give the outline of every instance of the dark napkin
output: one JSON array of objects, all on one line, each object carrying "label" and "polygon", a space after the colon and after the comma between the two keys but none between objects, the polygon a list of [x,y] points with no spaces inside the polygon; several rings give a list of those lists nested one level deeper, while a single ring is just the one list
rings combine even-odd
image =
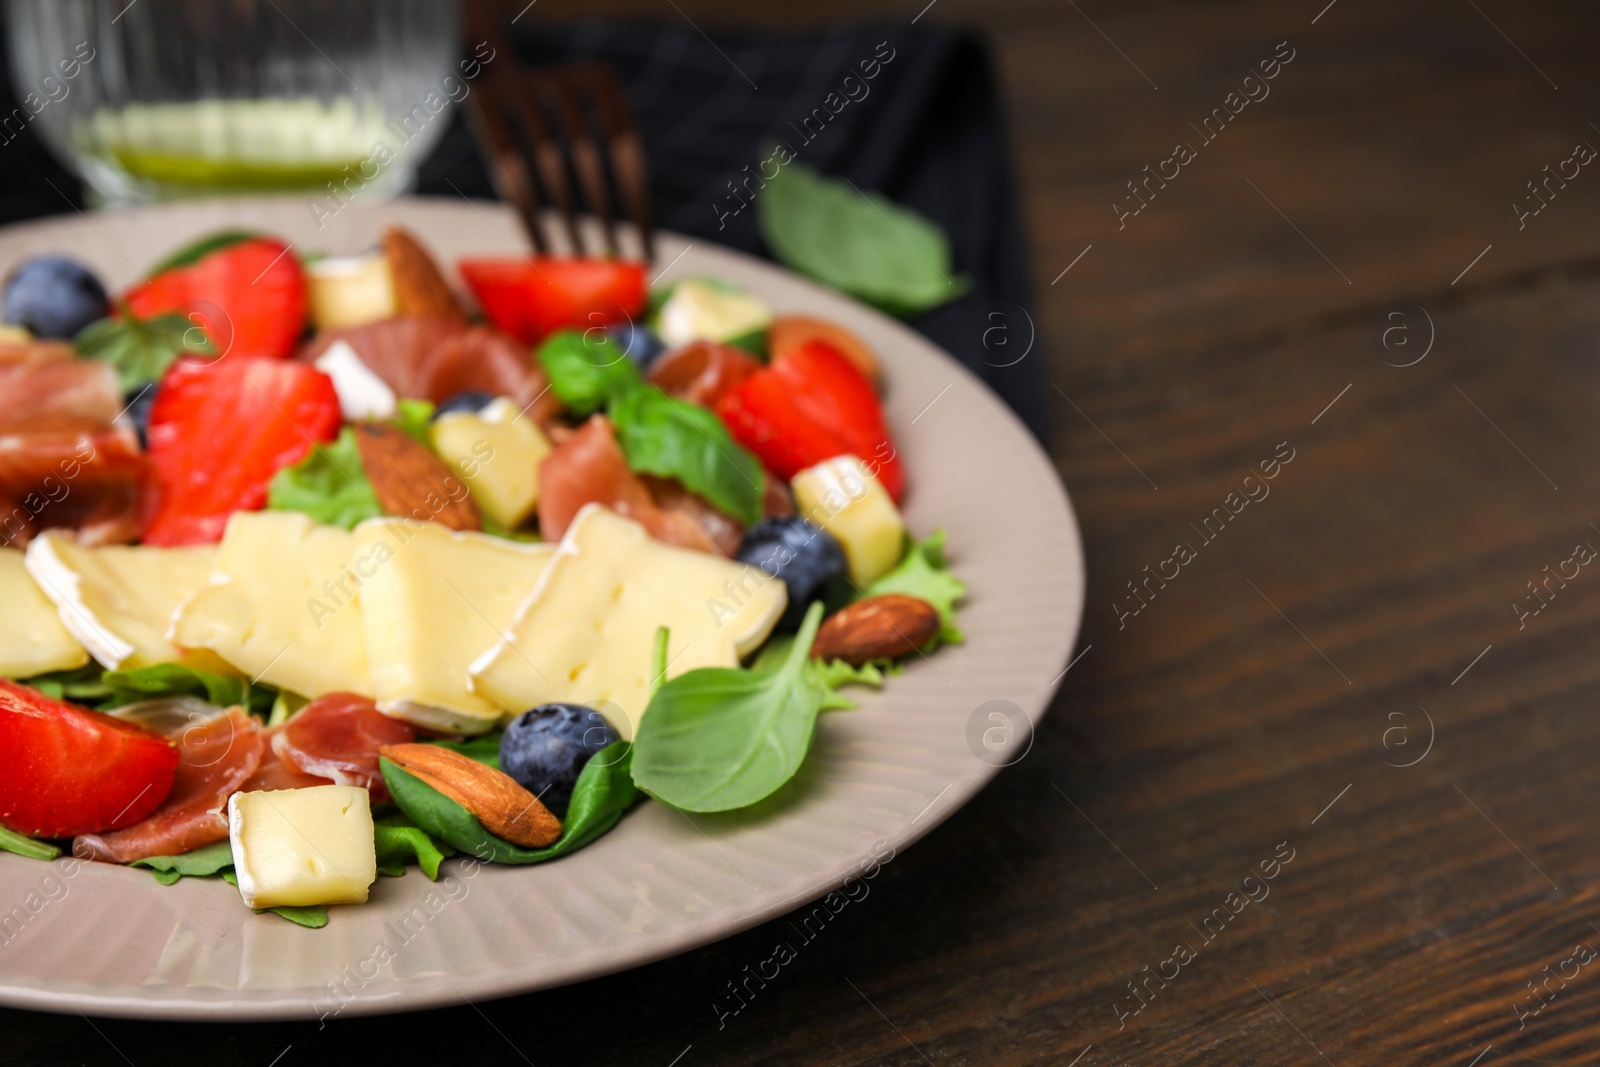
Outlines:
[{"label": "dark napkin", "polygon": [[[727,185],[755,172],[777,140],[792,145],[800,161],[913,207],[939,223],[950,236],[956,269],[973,281],[969,295],[913,319],[910,324],[982,377],[1042,439],[1046,409],[1039,360],[1019,358],[1033,340],[1027,259],[997,92],[986,49],[971,32],[907,25],[844,28],[804,36],[721,32],[708,39],[690,26],[595,23],[518,27],[517,45],[529,63],[553,63],[596,57],[611,62],[624,78],[646,145],[657,224],[766,257],[753,206],[740,210]],[[27,130],[0,146],[0,223],[69,211],[83,203],[78,184]],[[436,152],[421,167],[420,193],[493,198],[493,191],[461,115],[456,116]],[[0,82],[0,116],[16,106],[8,73]],[[817,108],[828,120],[805,123]],[[876,76],[864,79],[863,61]]]}]

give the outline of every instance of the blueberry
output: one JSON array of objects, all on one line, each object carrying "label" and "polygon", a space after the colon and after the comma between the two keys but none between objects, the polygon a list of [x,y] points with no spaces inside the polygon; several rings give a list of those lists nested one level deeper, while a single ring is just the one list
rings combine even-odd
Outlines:
[{"label": "blueberry", "polygon": [[137,432],[142,447],[148,448],[147,434],[149,417],[157,389],[155,382],[146,382],[125,394],[123,399],[125,405],[123,416]]},{"label": "blueberry", "polygon": [[559,818],[564,818],[580,773],[592,756],[620,738],[618,734],[594,709],[575,704],[549,704],[533,708],[517,717],[505,730],[500,743],[501,769],[540,799],[541,803]]},{"label": "blueberry", "polygon": [[41,339],[70,340],[89,324],[108,315],[110,308],[106,292],[99,280],[86,268],[71,259],[57,256],[45,256],[25,261],[12,271],[5,285],[0,316],[6,323],[24,327]]},{"label": "blueberry", "polygon": [[641,369],[648,369],[665,349],[664,343],[649,329],[625,320],[608,328],[606,332],[608,338],[625,352],[632,361]]},{"label": "blueberry", "polygon": [[809,604],[819,599],[832,603],[841,601],[847,594],[845,555],[838,541],[820,528],[797,516],[765,518],[747,530],[736,557],[739,561],[759,568],[766,574],[782,579],[787,586],[788,603],[777,629],[791,631],[799,628]]},{"label": "blueberry", "polygon": [[455,394],[438,404],[434,412],[434,418],[449,412],[461,412],[478,413],[496,398],[493,394],[479,390],[466,390]]}]

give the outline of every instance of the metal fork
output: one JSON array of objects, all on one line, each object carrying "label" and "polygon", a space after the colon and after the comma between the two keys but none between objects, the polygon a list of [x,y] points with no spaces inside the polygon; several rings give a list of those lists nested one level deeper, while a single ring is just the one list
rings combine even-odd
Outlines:
[{"label": "metal fork", "polygon": [[[597,216],[607,254],[621,255],[614,192],[636,232],[643,259],[655,258],[647,173],[642,142],[619,78],[610,66],[596,61],[535,70],[522,66],[501,22],[504,6],[491,0],[472,0],[467,4],[469,29],[478,39],[492,42],[497,52],[467,100],[473,127],[498,194],[515,208],[536,252],[549,255],[554,248],[545,230],[541,207],[548,202],[562,215],[566,237],[573,254],[591,255],[577,217],[583,208]],[[584,204],[580,208],[572,179],[575,174]]]}]

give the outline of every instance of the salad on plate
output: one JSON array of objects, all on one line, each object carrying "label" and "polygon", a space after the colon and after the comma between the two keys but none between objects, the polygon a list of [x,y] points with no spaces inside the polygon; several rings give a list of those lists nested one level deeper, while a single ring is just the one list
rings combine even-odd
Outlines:
[{"label": "salad on plate", "polygon": [[908,482],[879,398],[883,378],[871,347],[834,322],[776,313],[755,295],[708,276],[652,288],[641,263],[593,258],[462,259],[458,287],[412,234],[392,226],[370,253],[311,257],[268,235],[238,230],[208,236],[152,265],[134,286],[112,297],[90,269],[64,255],[43,255],[12,266],[0,297],[0,757],[0,849],[46,860],[62,854],[148,869],[160,882],[215,875],[235,885],[245,905],[313,927],[327,923],[327,905],[366,902],[377,879],[418,865],[429,879],[455,853],[504,864],[537,864],[591,844],[645,797],[691,813],[745,809],[776,793],[801,767],[821,712],[853,707],[844,686],[881,686],[905,661],[962,639],[953,616],[966,587],[948,571],[943,533],[908,531],[900,510]]}]

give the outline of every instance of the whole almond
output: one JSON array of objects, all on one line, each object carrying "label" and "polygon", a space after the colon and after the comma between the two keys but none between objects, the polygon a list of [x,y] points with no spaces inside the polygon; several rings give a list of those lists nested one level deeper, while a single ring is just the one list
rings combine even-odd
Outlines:
[{"label": "whole almond", "polygon": [[856,667],[878,658],[892,658],[909,654],[925,645],[940,629],[940,616],[937,608],[926,600],[899,594],[885,594],[855,602],[826,619],[820,627],[811,649],[812,658],[827,660],[840,659]]},{"label": "whole almond", "polygon": [[445,277],[429,253],[409,231],[397,226],[390,226],[383,234],[382,245],[392,278],[397,309],[401,315],[467,320],[467,315]]},{"label": "whole almond", "polygon": [[355,426],[357,445],[364,469],[380,505],[387,514],[437,522],[455,530],[479,531],[481,527],[479,515],[461,478],[426,447],[399,428],[375,422],[363,422]]},{"label": "whole almond", "polygon": [[436,745],[420,743],[405,743],[380,747],[379,754],[472,813],[487,831],[513,844],[528,848],[543,848],[552,844],[561,836],[562,824],[537,798],[508,775],[455,751]]}]

